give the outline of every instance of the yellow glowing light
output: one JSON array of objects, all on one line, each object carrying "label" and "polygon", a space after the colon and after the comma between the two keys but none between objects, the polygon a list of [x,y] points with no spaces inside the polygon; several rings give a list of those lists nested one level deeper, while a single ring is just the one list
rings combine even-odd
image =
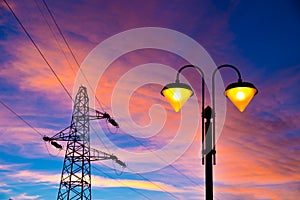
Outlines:
[{"label": "yellow glowing light", "polygon": [[[250,102],[257,92],[257,90],[254,86],[252,87],[247,87],[248,85],[245,88],[244,86],[238,87],[234,87],[227,89],[226,88],[225,94],[231,101],[240,111],[241,112],[243,112]],[[252,85],[253,84],[249,85],[252,86]]]},{"label": "yellow glowing light", "polygon": [[239,90],[236,94],[236,98],[240,100],[244,100],[246,95],[245,94],[244,92],[240,91]]},{"label": "yellow glowing light", "polygon": [[185,84],[181,83],[172,83],[163,88],[163,89],[161,92],[161,93],[167,100],[171,105],[174,108],[175,112],[178,112],[188,99],[190,97],[193,95],[193,92],[189,86]]}]

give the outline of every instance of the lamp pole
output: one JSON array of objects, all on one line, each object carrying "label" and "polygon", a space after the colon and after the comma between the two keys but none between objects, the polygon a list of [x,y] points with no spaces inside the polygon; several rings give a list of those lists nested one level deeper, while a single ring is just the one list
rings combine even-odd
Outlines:
[{"label": "lamp pole", "polygon": [[229,85],[225,90],[225,94],[242,113],[252,99],[257,93],[258,91],[254,85],[250,83],[242,81],[241,74],[239,70],[235,67],[229,64],[225,64],[218,67],[213,71],[212,78],[212,107],[208,106],[204,108],[205,104],[205,83],[204,74],[201,68],[197,66],[193,65],[186,65],[180,68],[177,73],[175,83],[168,84],[162,89],[161,93],[169,102],[177,113],[189,97],[193,96],[194,93],[190,86],[179,81],[179,76],[182,71],[187,68],[193,68],[197,70],[201,75],[202,89],[202,105],[201,103],[202,119],[202,165],[205,165],[205,185],[206,191],[205,195],[207,200],[213,200],[213,165],[216,165],[215,123],[215,75],[217,71],[223,68],[231,68],[237,73],[238,77],[238,81]]},{"label": "lamp pole", "polygon": [[[209,106],[207,106],[202,113],[202,118],[206,119],[205,124],[205,135],[206,141],[205,146],[205,150],[210,152],[202,152],[202,160],[203,158],[204,160],[204,156],[203,154],[206,154],[204,164],[205,162],[205,178],[206,200],[212,200],[213,198],[213,164],[216,164],[215,163],[215,159],[216,151],[213,149],[215,146],[212,141],[213,141],[212,135],[213,137],[212,130],[211,121],[213,113],[212,112],[212,108]],[[214,159],[214,163],[213,162]]]}]

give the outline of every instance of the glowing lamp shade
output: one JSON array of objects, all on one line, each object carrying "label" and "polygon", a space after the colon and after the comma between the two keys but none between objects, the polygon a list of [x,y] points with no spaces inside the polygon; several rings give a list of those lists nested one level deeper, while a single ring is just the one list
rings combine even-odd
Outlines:
[{"label": "glowing lamp shade", "polygon": [[243,112],[248,105],[252,99],[258,92],[258,91],[254,85],[250,83],[246,82],[235,82],[237,83],[233,83],[228,86],[225,91],[225,94],[238,109],[241,112]]},{"label": "glowing lamp shade", "polygon": [[162,96],[164,96],[174,109],[177,113],[178,112],[188,99],[190,97],[194,94],[193,91],[189,85],[182,83],[171,83],[169,84],[168,84],[163,88],[161,92]]}]

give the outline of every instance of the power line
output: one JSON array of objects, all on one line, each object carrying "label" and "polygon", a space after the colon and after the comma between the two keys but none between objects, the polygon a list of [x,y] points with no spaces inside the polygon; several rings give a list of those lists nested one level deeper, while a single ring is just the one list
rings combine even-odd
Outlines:
[{"label": "power line", "polygon": [[159,188],[163,191],[167,193],[171,196],[176,199],[180,199],[179,198],[175,196],[175,195],[168,191],[164,189],[164,188],[150,180],[139,173],[134,172],[132,169],[127,166],[126,168],[127,168],[135,174],[146,180]]},{"label": "power line", "polygon": [[7,2],[6,0],[3,0],[5,4],[6,4],[10,11],[13,15],[26,34],[32,43],[43,59],[49,68],[55,76],[58,81],[72,101],[73,101],[72,97],[60,79],[56,73],[53,68],[48,61],[41,51],[40,49],[35,42],[22,23],[19,18],[18,18],[13,10]]},{"label": "power line", "polygon": [[[152,181],[147,178],[139,173],[134,172],[134,170],[133,170],[127,166],[126,168],[128,168],[132,173],[137,175],[144,179],[145,180],[146,180],[159,188],[163,191],[167,193],[173,197],[173,198],[178,199],[175,195],[167,191],[159,185]],[[104,144],[102,140],[99,136],[100,135],[96,134],[98,138],[102,143],[106,149],[106,150],[108,149],[105,144]],[[93,128],[92,129],[95,131]]]},{"label": "power line", "polygon": [[[158,158],[165,163],[167,164],[169,163],[154,151],[148,147],[144,145],[144,144],[134,137],[132,137],[135,141],[144,147],[149,151],[152,153]],[[171,167],[180,174],[186,178],[191,182],[195,184],[197,186],[200,184],[196,182],[184,174],[174,166],[171,164],[168,165]]]},{"label": "power line", "polygon": [[[88,85],[92,90],[92,88],[87,78],[84,73],[80,67],[80,65],[73,51],[63,33],[56,20],[49,7],[44,0],[43,1],[43,2],[47,10],[51,17],[51,18],[60,34],[64,41],[73,58],[76,63],[78,68],[82,74],[84,78],[88,84]],[[101,138],[92,126],[90,126],[92,130],[96,133],[96,135],[101,142],[105,149],[110,153],[109,149],[108,148]],[[95,93],[94,94],[94,95],[96,99],[102,110],[102,111],[104,110],[102,104],[98,98],[97,97]],[[43,16],[47,24],[50,29],[51,30],[53,30],[52,29],[41,11],[41,9],[39,9]],[[57,42],[57,40],[53,31],[51,31],[52,33],[56,40]],[[110,128],[108,127],[107,127],[108,129]],[[109,132],[111,132],[110,129]],[[38,4],[37,6],[39,7]]]},{"label": "power line", "polygon": [[[199,183],[196,182],[192,179],[187,176],[179,170],[174,166],[171,164],[168,165],[171,167],[180,174],[186,178],[191,182],[195,184],[196,186],[200,186]],[[153,153],[156,157],[160,159],[164,162],[167,163],[167,161],[162,158],[162,157],[155,153],[156,152],[150,149],[134,137],[133,137],[135,141],[142,145],[144,147],[149,151]],[[142,177],[144,177],[141,174],[133,172],[134,171],[127,166],[128,170],[129,169],[134,173]],[[220,199],[215,196],[213,197],[217,200]],[[200,188],[204,191],[204,187]],[[144,178],[146,179],[145,176]]]},{"label": "power line", "polygon": [[46,17],[42,11],[42,10],[38,3],[37,4],[37,0],[35,0],[35,3],[38,8],[38,9],[40,12],[49,29],[53,36],[59,49],[60,49],[64,56],[68,64],[74,75],[75,77],[76,73],[71,64],[65,52],[60,44],[56,35],[54,32],[54,30],[52,29],[50,24],[46,18]]},{"label": "power line", "polygon": [[[44,4],[47,10],[51,17],[51,18],[60,34],[64,41],[71,54],[77,65],[84,77],[91,89],[90,83],[83,72],[80,67],[79,63],[76,58],[71,48],[63,34],[62,30],[61,29],[58,25],[51,11],[45,1],[43,1]],[[58,40],[50,24],[46,18],[46,16],[45,16],[36,0],[35,1],[35,3],[39,10],[43,18],[51,32],[58,46],[63,54],[69,65],[75,76],[75,74],[74,70],[63,49]],[[109,149],[107,147],[103,141],[92,126],[90,126],[92,129],[96,134],[98,138],[101,142],[107,151],[110,153]],[[101,107],[102,111],[103,109],[103,108],[100,101],[99,100],[95,94],[96,99]]]},{"label": "power line", "polygon": [[147,199],[151,200],[151,198],[150,198],[141,192],[136,189],[133,188],[128,185],[117,179],[115,179],[111,176],[98,168],[97,168],[93,166],[94,169],[104,174],[108,177],[120,183],[129,189],[137,193]]},{"label": "power line", "polygon": [[[144,147],[149,151],[151,152],[162,161],[166,163],[167,164],[169,163],[161,157],[152,150],[150,149],[134,137],[132,138],[138,143]],[[199,186],[199,183],[198,183],[184,174],[174,166],[171,164],[168,165],[173,168],[176,171],[187,179],[191,182],[195,184],[197,186]],[[93,130],[95,133],[97,137],[100,141],[104,147],[108,152],[110,152],[108,148],[104,142],[96,131],[92,126],[90,126]],[[132,169],[131,171],[134,173]]]},{"label": "power line", "polygon": [[24,119],[11,108],[1,100],[0,99],[0,103],[8,110],[16,116],[28,126],[31,128],[42,137],[43,137],[43,134],[41,133],[35,128]]},{"label": "power line", "polygon": [[[133,136],[129,138],[133,138],[137,143],[145,148],[152,153],[158,158],[162,161],[167,164],[184,177],[197,186],[199,186],[199,183],[198,183],[183,173],[173,165],[168,163],[168,162],[159,155],[154,151],[148,147],[146,146],[135,137],[134,138]],[[137,131],[138,131],[138,129],[134,127],[134,130]],[[101,141],[102,143],[102,141],[99,137],[98,135],[98,137]],[[111,134],[112,132],[108,129]],[[126,121],[124,122],[128,124],[130,124],[126,122]]]},{"label": "power line", "polygon": [[93,130],[97,137],[100,141],[106,150],[107,151],[110,153],[111,153],[108,148],[107,146],[101,138],[92,125],[90,123],[90,128]]},{"label": "power line", "polygon": [[[134,170],[133,170],[127,166],[126,168],[128,168],[132,173],[137,175],[151,183],[159,188],[163,191],[167,193],[173,197],[173,198],[178,199],[175,195],[167,191],[159,185],[150,180],[139,173],[134,172]],[[96,134],[98,138],[102,143],[106,149],[107,150],[108,150],[107,146],[105,144],[102,140],[97,133]],[[92,128],[95,132],[96,132],[94,128]]]},{"label": "power line", "polygon": [[[29,127],[42,137],[43,137],[43,134],[40,132],[35,128],[28,122],[17,113],[15,111],[2,101],[0,99],[0,103],[8,110],[13,114],[16,116],[22,121]],[[49,155],[53,157],[55,157],[60,153],[60,150],[57,154],[57,155],[52,155],[49,150],[47,145],[45,141],[44,144]]]},{"label": "power line", "polygon": [[55,25],[64,41],[74,60],[75,61],[78,68],[82,74],[88,85],[92,92],[93,92],[96,99],[101,108],[102,111],[104,111],[103,105],[98,98],[92,89],[92,88],[85,74],[80,67],[80,65],[74,53],[65,37],[63,33],[50,9],[46,3],[45,0],[43,0],[43,2]]}]

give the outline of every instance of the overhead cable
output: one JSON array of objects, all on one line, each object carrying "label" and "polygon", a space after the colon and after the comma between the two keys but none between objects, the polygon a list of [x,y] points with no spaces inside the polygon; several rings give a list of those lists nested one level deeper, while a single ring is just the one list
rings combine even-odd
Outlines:
[{"label": "overhead cable", "polygon": [[59,82],[61,86],[62,86],[64,90],[72,101],[73,101],[72,97],[60,79],[56,73],[53,68],[48,61],[38,46],[24,26],[13,10],[7,2],[6,0],[3,0],[15,18],[26,34],[32,43],[43,59],[51,71]]}]

